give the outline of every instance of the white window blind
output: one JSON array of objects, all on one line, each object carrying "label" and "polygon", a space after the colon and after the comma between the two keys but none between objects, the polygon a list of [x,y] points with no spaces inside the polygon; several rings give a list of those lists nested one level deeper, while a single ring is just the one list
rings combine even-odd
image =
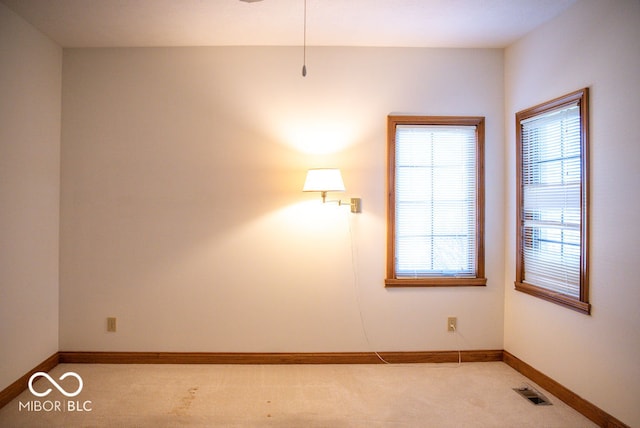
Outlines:
[{"label": "white window blind", "polygon": [[476,126],[426,125],[400,125],[396,125],[395,157],[395,278],[464,277],[476,277],[476,225],[477,215]]},{"label": "white window blind", "polygon": [[522,192],[521,245],[523,269],[523,282],[579,299],[580,294],[581,216],[581,143],[580,110],[578,103],[520,121],[522,146],[521,174]]}]

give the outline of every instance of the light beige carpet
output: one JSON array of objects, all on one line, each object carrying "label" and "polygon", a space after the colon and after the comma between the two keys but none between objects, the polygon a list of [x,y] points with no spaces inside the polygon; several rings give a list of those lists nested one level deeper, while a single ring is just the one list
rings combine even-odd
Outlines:
[{"label": "light beige carpet", "polygon": [[[61,364],[50,372],[51,377],[68,393],[77,391],[79,383],[75,378],[58,379],[66,372],[76,372],[85,383],[79,395],[67,399],[47,378],[41,377],[33,383],[33,390],[40,394],[51,388],[49,396],[39,398],[27,390],[0,410],[0,427],[327,427],[593,427],[590,421],[503,363],[380,365],[129,365]],[[536,387],[552,401],[552,406],[535,406],[512,390],[526,383]],[[37,411],[33,401],[39,401],[42,409]],[[55,407],[56,400],[61,405],[58,411]]]}]

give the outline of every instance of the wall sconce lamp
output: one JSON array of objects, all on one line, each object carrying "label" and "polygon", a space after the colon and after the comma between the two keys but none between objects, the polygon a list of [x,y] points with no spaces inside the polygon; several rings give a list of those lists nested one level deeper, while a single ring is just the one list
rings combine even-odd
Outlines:
[{"label": "wall sconce lamp", "polygon": [[308,171],[302,192],[321,192],[322,201],[325,203],[337,202],[339,206],[349,204],[352,213],[361,213],[361,198],[351,198],[349,203],[338,200],[326,200],[327,192],[344,192],[345,188],[341,173],[339,169],[331,168],[319,168],[307,170]]}]

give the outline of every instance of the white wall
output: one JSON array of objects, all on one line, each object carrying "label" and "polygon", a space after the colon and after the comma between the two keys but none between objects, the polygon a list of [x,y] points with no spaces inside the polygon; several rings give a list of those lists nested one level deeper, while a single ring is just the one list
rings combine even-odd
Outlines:
[{"label": "white wall", "polygon": [[58,238],[59,226],[61,86],[62,50],[0,3],[0,391],[6,387],[33,367],[58,351]]},{"label": "white wall", "polygon": [[[550,23],[532,33],[505,51],[506,112],[507,206],[505,349],[631,426],[640,426],[640,409],[637,404],[640,393],[640,334],[639,288],[637,280],[640,275],[640,256],[638,216],[640,202],[636,196],[640,183],[640,142],[635,128],[640,113],[640,3],[636,0],[583,0]],[[589,86],[591,93],[591,183],[590,286],[591,316],[581,314],[513,290],[515,243],[515,195],[514,178],[515,112],[578,89]]]},{"label": "white wall", "polygon": [[[258,352],[369,351],[361,328],[358,299],[373,349],[380,350],[456,350],[456,337],[446,332],[446,316],[457,316],[464,349],[503,349],[503,261],[503,50],[336,48],[308,48],[307,56],[308,77],[301,78],[301,48],[233,48],[69,49],[64,52],[63,95],[60,345],[62,351],[217,351]],[[486,265],[488,287],[387,290],[383,286],[386,244],[385,174],[386,152],[386,115],[393,112],[441,115],[484,115],[487,123]],[[300,192],[308,167],[341,167],[348,191],[343,196],[363,197],[363,214],[351,215],[345,207],[321,206],[319,195]],[[105,318],[117,316],[119,332],[107,334]]]}]

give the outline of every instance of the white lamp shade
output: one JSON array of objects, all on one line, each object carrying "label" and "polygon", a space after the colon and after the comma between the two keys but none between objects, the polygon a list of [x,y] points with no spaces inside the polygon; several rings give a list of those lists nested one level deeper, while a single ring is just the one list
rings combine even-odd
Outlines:
[{"label": "white lamp shade", "polygon": [[321,168],[317,169],[310,169],[307,174],[303,189],[303,192],[332,192],[345,191],[344,183],[339,169],[327,168]]}]

